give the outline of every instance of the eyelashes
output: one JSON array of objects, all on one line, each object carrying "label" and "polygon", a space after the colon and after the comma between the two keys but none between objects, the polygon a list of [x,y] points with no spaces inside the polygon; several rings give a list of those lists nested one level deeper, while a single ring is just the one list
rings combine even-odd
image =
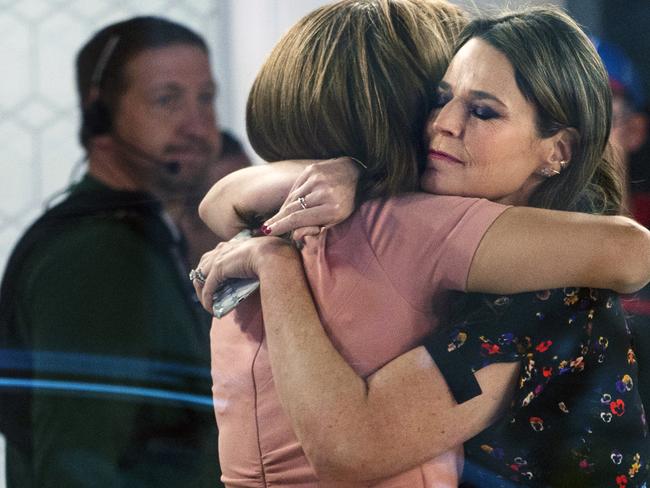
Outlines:
[{"label": "eyelashes", "polygon": [[500,116],[496,111],[491,108],[487,106],[476,106],[474,107],[470,107],[470,113],[474,116],[482,120],[488,120],[496,118]]},{"label": "eyelashes", "polygon": [[[501,116],[499,112],[487,105],[475,102],[470,102],[469,104],[465,104],[466,109],[470,116],[472,116],[481,120],[489,120],[498,118]],[[440,92],[435,97],[433,106],[436,111],[444,107],[453,98],[450,93]]]}]

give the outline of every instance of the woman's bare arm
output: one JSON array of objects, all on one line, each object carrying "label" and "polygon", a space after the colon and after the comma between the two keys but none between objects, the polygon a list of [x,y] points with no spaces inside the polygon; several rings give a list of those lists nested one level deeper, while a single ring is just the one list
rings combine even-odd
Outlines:
[{"label": "woman's bare arm", "polygon": [[484,394],[460,405],[454,401],[444,379],[425,349],[420,347],[397,358],[365,381],[356,374],[334,348],[323,330],[305,281],[301,263],[297,257],[290,255],[281,259],[270,259],[260,274],[262,286],[261,294],[267,340],[275,382],[284,409],[292,420],[294,428],[303,448],[319,477],[350,480],[374,479],[395,474],[417,465],[463,443],[492,423],[508,404],[510,390],[514,385],[518,367],[512,364],[501,364],[481,370],[477,376]]},{"label": "woman's bare arm", "polygon": [[[358,376],[335,349],[323,329],[307,285],[300,258],[295,250],[278,239],[262,237],[243,242],[223,243],[201,262],[201,268],[209,273],[206,289],[228,277],[246,277],[258,274],[261,284],[261,296],[267,340],[275,383],[280,399],[306,454],[321,479],[368,480],[394,475],[419,464],[463,443],[493,422],[508,404],[518,370],[515,364],[495,364],[482,369],[476,375],[483,392],[480,396],[459,405],[454,401],[443,377],[425,349],[419,347],[399,357],[365,380]],[[203,293],[203,302],[209,306],[209,293]]]},{"label": "woman's bare arm", "polygon": [[248,167],[231,173],[220,180],[212,187],[203,199],[199,206],[199,215],[209,228],[221,239],[226,240],[231,238],[246,226],[239,216],[253,211],[262,214],[279,209],[295,181],[310,161],[284,161],[271,164],[266,164]]},{"label": "woman's bare arm", "polygon": [[[349,216],[353,211],[356,186],[359,175],[359,167],[346,157],[320,161],[308,160],[284,161],[250,167],[231,173],[217,182],[205,196],[199,207],[199,216],[215,234],[224,240],[230,239],[246,226],[239,216],[252,213],[264,215],[290,204],[299,208],[298,197],[305,197],[304,204],[308,206],[307,213],[315,212],[330,225],[340,222]],[[319,232],[320,224],[302,229],[299,237]]]},{"label": "woman's bare arm", "polygon": [[[514,207],[505,211],[493,224],[484,237],[475,255],[468,278],[467,290],[495,293],[516,293],[540,289],[570,286],[581,286],[612,289],[621,293],[635,292],[650,281],[650,232],[631,219],[621,216],[601,216],[528,207]],[[350,171],[357,168],[353,163],[342,158],[338,163],[327,166],[317,164],[309,166],[310,178],[320,181],[318,205],[304,210],[293,200],[300,195],[309,195],[312,186],[304,185],[294,188],[279,212],[266,222],[272,227],[272,235],[281,235],[294,229],[335,224],[330,209],[336,207],[338,221],[353,212],[354,202],[353,191],[357,179],[346,179],[327,180],[322,173],[330,171]],[[336,186],[327,187],[336,181]]]},{"label": "woman's bare arm", "polygon": [[494,293],[512,293],[569,286],[580,286],[612,289],[621,293],[633,292],[643,287],[650,279],[650,232],[635,221],[621,216],[598,216],[580,213],[555,211],[528,207],[514,207],[505,211],[492,225],[483,238],[474,257],[468,277],[467,290]]}]

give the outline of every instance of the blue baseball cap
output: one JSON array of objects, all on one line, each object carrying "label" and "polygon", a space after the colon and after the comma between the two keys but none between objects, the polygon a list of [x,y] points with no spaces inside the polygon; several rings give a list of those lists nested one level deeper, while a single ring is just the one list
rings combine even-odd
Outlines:
[{"label": "blue baseball cap", "polygon": [[639,75],[632,61],[621,48],[614,44],[592,36],[591,39],[599,54],[608,73],[612,90],[616,94],[622,94],[631,104],[635,110],[643,110],[645,105],[646,99],[644,88]]}]

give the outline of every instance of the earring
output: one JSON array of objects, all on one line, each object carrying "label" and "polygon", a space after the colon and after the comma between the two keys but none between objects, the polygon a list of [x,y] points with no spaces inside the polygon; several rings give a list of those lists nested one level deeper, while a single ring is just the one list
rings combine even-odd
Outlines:
[{"label": "earring", "polygon": [[562,160],[559,162],[560,166],[560,171],[563,171],[566,167],[567,163],[568,164],[566,160]]},{"label": "earring", "polygon": [[548,167],[545,167],[540,170],[540,174],[544,177],[549,178],[554,176],[560,174],[560,171],[558,171],[552,168]]}]

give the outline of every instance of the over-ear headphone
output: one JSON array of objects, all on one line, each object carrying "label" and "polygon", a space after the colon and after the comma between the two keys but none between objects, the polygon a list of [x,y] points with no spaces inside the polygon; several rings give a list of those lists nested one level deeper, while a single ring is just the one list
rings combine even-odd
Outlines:
[{"label": "over-ear headphone", "polygon": [[92,137],[109,133],[112,127],[111,115],[106,103],[102,100],[101,91],[101,85],[106,67],[120,39],[120,35],[113,35],[108,39],[99,56],[91,77],[88,94],[95,92],[95,99],[90,102],[84,109],[82,113],[82,122],[81,133],[82,141],[87,141]]}]

